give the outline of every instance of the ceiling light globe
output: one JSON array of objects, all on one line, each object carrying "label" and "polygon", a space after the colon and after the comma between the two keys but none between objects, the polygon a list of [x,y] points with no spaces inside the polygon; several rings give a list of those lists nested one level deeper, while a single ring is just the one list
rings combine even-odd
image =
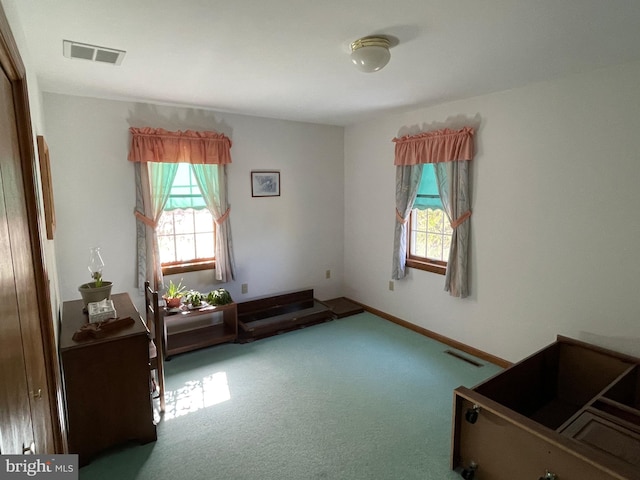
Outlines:
[{"label": "ceiling light globe", "polygon": [[378,37],[366,37],[355,41],[351,45],[352,52],[351,59],[354,64],[360,70],[367,73],[375,72],[386,66],[390,59],[389,42],[386,38]]}]

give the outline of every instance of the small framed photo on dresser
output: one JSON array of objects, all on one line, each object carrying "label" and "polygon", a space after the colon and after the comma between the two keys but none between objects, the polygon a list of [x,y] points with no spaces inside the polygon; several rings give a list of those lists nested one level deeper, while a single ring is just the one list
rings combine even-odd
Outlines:
[{"label": "small framed photo on dresser", "polygon": [[280,172],[276,171],[251,171],[251,179],[252,197],[265,197],[280,196]]}]

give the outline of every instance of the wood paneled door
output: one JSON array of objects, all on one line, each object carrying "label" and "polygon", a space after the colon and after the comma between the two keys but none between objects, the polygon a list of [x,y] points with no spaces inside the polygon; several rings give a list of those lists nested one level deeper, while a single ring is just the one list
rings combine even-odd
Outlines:
[{"label": "wood paneled door", "polygon": [[43,253],[42,237],[40,233],[35,160],[24,68],[4,13],[0,7],[0,149],[0,453],[5,454],[32,453],[36,454],[63,453],[65,448],[59,403],[60,394],[59,367],[56,353],[49,290]]}]

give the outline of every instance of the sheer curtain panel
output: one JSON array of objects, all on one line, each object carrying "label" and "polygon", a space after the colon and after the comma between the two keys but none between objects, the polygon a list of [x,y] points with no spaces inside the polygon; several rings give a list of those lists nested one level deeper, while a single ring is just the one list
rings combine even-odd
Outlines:
[{"label": "sheer curtain panel", "polygon": [[134,212],[136,219],[137,243],[137,269],[138,287],[140,291],[144,291],[144,284],[147,279],[156,291],[162,283],[162,274],[157,237],[155,233],[156,227],[168,198],[177,169],[177,164],[141,163],[135,165],[136,171],[136,208]]},{"label": "sheer curtain panel", "polygon": [[393,253],[392,274],[392,279],[403,279],[406,275],[407,237],[407,232],[409,217],[415,201],[422,174],[423,165],[410,165],[396,167],[396,216],[394,236],[394,249]]},{"label": "sheer curtain panel", "polygon": [[216,279],[223,282],[235,279],[235,268],[232,247],[230,221],[229,217],[230,207],[227,201],[226,186],[226,165],[193,165],[195,177],[204,198],[217,226],[216,231]]}]

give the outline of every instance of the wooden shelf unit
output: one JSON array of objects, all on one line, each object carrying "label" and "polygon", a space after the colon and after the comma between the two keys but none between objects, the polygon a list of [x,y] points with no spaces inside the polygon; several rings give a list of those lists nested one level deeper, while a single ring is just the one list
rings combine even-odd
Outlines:
[{"label": "wooden shelf unit", "polygon": [[291,292],[249,300],[238,304],[238,322],[241,330],[240,341],[248,341],[315,324],[332,320],[334,315],[330,308],[322,302],[315,299],[313,288],[299,291]]},{"label": "wooden shelf unit", "polygon": [[236,341],[238,336],[237,303],[231,303],[226,305],[216,306],[207,306],[200,309],[189,309],[183,305],[180,312],[175,313],[165,310],[163,318],[165,337],[165,359],[178,354],[223,343]]},{"label": "wooden shelf unit", "polygon": [[[478,480],[509,480],[515,478],[556,478],[560,480],[640,480],[640,359],[558,335],[556,342],[473,388],[458,387],[454,393],[453,436],[451,463],[452,469],[463,469],[463,477]],[[557,477],[545,477],[547,471]]]}]

